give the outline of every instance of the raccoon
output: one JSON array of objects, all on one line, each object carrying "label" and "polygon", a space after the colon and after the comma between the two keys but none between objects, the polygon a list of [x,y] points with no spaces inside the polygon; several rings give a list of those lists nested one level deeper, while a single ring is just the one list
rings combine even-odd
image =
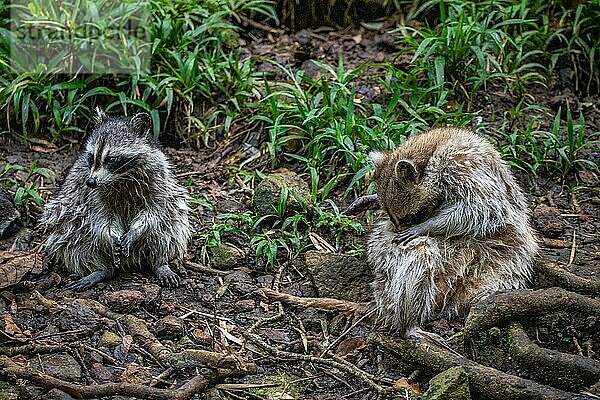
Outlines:
[{"label": "raccoon", "polygon": [[46,253],[50,261],[61,264],[67,271],[84,277],[68,286],[69,289],[84,290],[112,277],[120,270],[136,270],[151,269],[163,286],[174,287],[179,286],[179,276],[168,267],[170,261],[181,262],[186,252],[190,234],[188,216],[188,204],[189,196],[185,188],[178,184],[173,175],[171,165],[151,135],[151,119],[147,113],[139,113],[128,119],[108,115],[97,108],[94,116],[95,126],[90,133],[83,150],[76,159],[59,190],[46,204],[39,223],[48,235],[46,242]]},{"label": "raccoon", "polygon": [[374,296],[383,322],[409,336],[418,331],[422,325],[441,315],[449,317],[463,315],[475,300],[486,294],[505,289],[526,288],[532,276],[532,265],[538,245],[529,222],[529,213],[525,197],[500,155],[490,143],[469,130],[458,128],[439,128],[414,136],[390,153],[372,152],[371,158],[375,166],[374,179],[377,186],[377,195],[357,200],[348,211],[381,206],[383,214],[372,230],[368,244],[368,260],[374,269],[375,277],[373,284]]}]

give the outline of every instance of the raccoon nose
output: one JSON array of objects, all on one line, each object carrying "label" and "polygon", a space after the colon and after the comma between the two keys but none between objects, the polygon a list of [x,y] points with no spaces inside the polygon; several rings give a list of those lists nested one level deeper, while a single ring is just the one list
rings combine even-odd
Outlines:
[{"label": "raccoon nose", "polygon": [[86,185],[91,188],[96,188],[98,185],[96,178],[92,177],[90,177],[90,178],[86,180]]}]

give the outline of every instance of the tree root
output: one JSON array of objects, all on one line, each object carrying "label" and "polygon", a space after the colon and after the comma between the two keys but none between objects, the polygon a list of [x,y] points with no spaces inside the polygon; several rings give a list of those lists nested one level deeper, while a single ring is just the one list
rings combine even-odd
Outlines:
[{"label": "tree root", "polygon": [[77,299],[76,302],[102,316],[120,321],[124,329],[154,357],[163,364],[178,369],[206,366],[214,368],[223,368],[236,369],[241,372],[248,373],[253,373],[256,369],[255,365],[246,363],[240,358],[232,354],[224,354],[205,350],[191,349],[187,349],[180,352],[174,353],[160,342],[148,329],[146,323],[142,320],[130,314],[123,315],[113,312],[105,306],[95,300],[87,299]]},{"label": "tree root", "polygon": [[84,385],[69,382],[39,372],[30,367],[20,366],[5,355],[13,356],[19,354],[70,351],[62,346],[38,345],[40,344],[20,346],[13,351],[7,348],[0,348],[0,373],[4,375],[19,379],[26,379],[37,385],[48,389],[55,388],[59,389],[78,399],[89,398],[97,398],[113,396],[124,396],[159,400],[168,399],[183,400],[188,399],[213,384],[231,376],[242,376],[256,372],[256,364],[248,363],[235,354],[224,354],[205,350],[193,349],[185,349],[179,352],[173,352],[159,341],[148,329],[144,321],[132,315],[115,313],[97,301],[89,299],[74,299],[80,306],[100,315],[120,322],[127,333],[152,357],[158,362],[169,369],[176,370],[187,368],[202,371],[177,389],[160,389],[144,385],[124,383],[108,383],[97,385]]},{"label": "tree root", "polygon": [[151,400],[187,400],[213,384],[230,376],[239,375],[239,371],[228,370],[220,371],[206,370],[204,374],[196,376],[177,389],[159,389],[144,385],[124,383],[108,383],[96,385],[84,385],[77,383],[73,383],[41,373],[29,367],[18,365],[6,356],[0,356],[1,374],[16,379],[25,379],[41,387],[48,389],[56,388],[77,399],[87,399],[117,396],[125,396]]},{"label": "tree root", "polygon": [[300,297],[291,295],[266,288],[259,289],[268,297],[277,300],[287,303],[307,307],[311,307],[326,311],[333,311],[340,312],[346,315],[351,315],[358,317],[365,315],[374,307],[373,303],[360,303],[336,299],[330,298],[322,298]]},{"label": "tree root", "polygon": [[555,311],[576,311],[586,314],[600,317],[600,301],[559,288],[549,288],[534,291],[524,290],[515,290],[495,293],[482,299],[472,307],[465,323],[465,328],[463,334],[466,343],[479,332],[488,328],[505,324],[512,320],[518,320]]},{"label": "tree root", "polygon": [[537,259],[535,265],[535,269],[549,279],[554,284],[571,291],[582,294],[587,294],[600,295],[600,280],[595,280],[584,278],[574,274],[563,268],[553,263],[543,260]]},{"label": "tree root", "polygon": [[530,375],[537,381],[547,383],[557,387],[567,388],[577,386],[589,386],[600,380],[600,363],[590,358],[561,352],[540,347],[531,341],[519,323],[511,323],[508,330],[509,342],[509,352],[520,367],[526,368],[530,371]]},{"label": "tree root", "polygon": [[464,357],[456,355],[442,348],[421,346],[417,341],[403,340],[394,341],[382,335],[372,335],[370,339],[396,354],[404,361],[410,363],[418,363],[438,373],[459,365],[465,369],[469,378],[469,385],[472,393],[483,398],[493,400],[510,400],[514,399],[543,400],[580,400],[589,399],[589,397],[579,394],[562,391],[536,382],[531,380],[508,374],[490,367],[484,366]]}]

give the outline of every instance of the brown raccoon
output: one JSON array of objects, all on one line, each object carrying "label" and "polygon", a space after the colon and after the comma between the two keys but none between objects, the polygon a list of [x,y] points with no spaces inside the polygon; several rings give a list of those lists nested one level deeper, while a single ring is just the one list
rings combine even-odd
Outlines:
[{"label": "brown raccoon", "polygon": [[128,119],[110,116],[98,109],[95,116],[96,126],[91,132],[81,153],[75,161],[59,190],[46,205],[39,224],[49,233],[46,243],[48,258],[60,264],[68,271],[85,277],[72,284],[70,288],[83,290],[111,277],[119,270],[132,270],[149,269],[156,275],[162,285],[175,287],[179,284],[179,277],[169,267],[169,261],[182,261],[190,236],[188,217],[188,195],[186,190],[176,182],[166,157],[150,134],[151,120],[147,113],[139,113]]},{"label": "brown raccoon", "polygon": [[[441,314],[450,316],[464,313],[472,302],[478,297],[498,290],[527,287],[532,275],[532,265],[538,246],[529,222],[529,214],[525,197],[500,155],[490,143],[467,129],[455,128],[440,128],[412,137],[391,153],[371,153],[375,168],[374,179],[377,185],[377,201],[384,212],[371,233],[368,248],[368,258],[374,269],[376,279],[373,283],[375,299],[383,321],[408,335],[420,326]],[[371,196],[365,200],[372,205],[375,198]]]}]

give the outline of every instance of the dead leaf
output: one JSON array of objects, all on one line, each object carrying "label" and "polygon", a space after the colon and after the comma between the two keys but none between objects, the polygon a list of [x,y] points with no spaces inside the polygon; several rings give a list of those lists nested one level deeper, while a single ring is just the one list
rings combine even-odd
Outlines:
[{"label": "dead leaf", "polygon": [[124,383],[136,384],[147,385],[152,381],[152,375],[147,368],[134,363],[126,365],[125,371],[121,374],[120,381]]},{"label": "dead leaf", "polygon": [[33,252],[34,253],[24,252],[12,252],[4,251],[0,253],[0,289],[19,283],[24,275],[30,272],[41,272],[42,266],[42,258],[40,254]]},{"label": "dead leaf", "polygon": [[53,153],[57,151],[58,150],[54,148],[52,149],[40,146],[35,145],[31,145],[33,146],[30,146],[30,149],[35,152],[47,154],[49,153]]},{"label": "dead leaf", "polygon": [[367,345],[367,344],[364,336],[356,336],[344,340],[340,342],[337,348],[337,354],[342,357],[345,357],[356,350],[364,349]]},{"label": "dead leaf", "polygon": [[121,343],[116,346],[114,351],[113,353],[115,357],[116,358],[123,363],[124,363],[130,350],[131,346],[133,342],[133,339],[131,335],[125,335],[122,339]]},{"label": "dead leaf", "polygon": [[57,147],[56,145],[44,139],[38,138],[28,138],[29,143],[33,143],[38,145],[42,145],[48,148],[56,149]]},{"label": "dead leaf", "polygon": [[7,313],[3,313],[4,329],[4,334],[10,339],[20,342],[24,342],[28,341],[30,336],[30,331],[28,337],[27,332],[29,331],[24,332],[18,327],[13,318],[11,314]]},{"label": "dead leaf", "polygon": [[266,336],[271,340],[275,342],[282,343],[289,343],[289,338],[286,332],[282,330],[275,329],[271,329],[267,328],[262,330],[262,333]]},{"label": "dead leaf", "polygon": [[309,237],[311,241],[315,248],[319,251],[332,253],[336,253],[336,249],[324,239],[320,236],[314,232],[310,232]]},{"label": "dead leaf", "polygon": [[394,382],[394,387],[398,389],[407,389],[412,391],[415,395],[419,396],[423,395],[418,384],[412,384],[408,382],[407,378],[403,377],[398,380]]}]

